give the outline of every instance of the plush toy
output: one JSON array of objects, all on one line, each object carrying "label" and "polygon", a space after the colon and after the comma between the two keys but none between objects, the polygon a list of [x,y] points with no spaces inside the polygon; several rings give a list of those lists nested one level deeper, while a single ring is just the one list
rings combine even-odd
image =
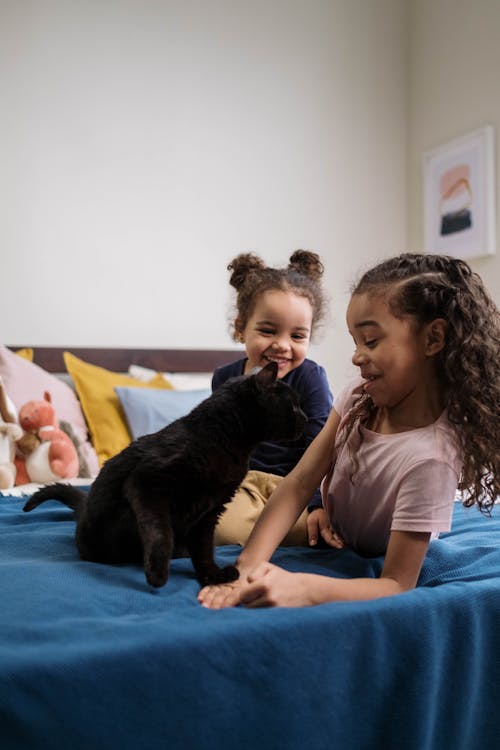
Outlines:
[{"label": "plush toy", "polygon": [[16,443],[22,436],[22,430],[16,420],[15,408],[7,395],[2,378],[0,377],[0,490],[8,489],[14,486],[16,477],[16,467],[14,462],[16,449]]},{"label": "plush toy", "polygon": [[20,450],[16,459],[17,475],[16,484],[23,484],[28,482],[43,483],[77,477],[79,472],[79,460],[77,450],[71,439],[60,427],[56,417],[49,392],[45,392],[42,400],[33,400],[23,405],[19,411],[19,423],[25,434],[18,443]]}]

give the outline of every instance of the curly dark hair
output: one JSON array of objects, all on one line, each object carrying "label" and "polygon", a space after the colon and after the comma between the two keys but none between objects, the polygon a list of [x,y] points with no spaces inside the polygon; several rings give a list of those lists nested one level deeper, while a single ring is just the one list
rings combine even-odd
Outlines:
[{"label": "curly dark hair", "polygon": [[253,312],[259,296],[268,290],[290,291],[309,300],[312,310],[312,334],[325,316],[326,302],[321,283],[324,268],[317,253],[306,250],[296,250],[290,257],[288,266],[284,268],[275,268],[267,267],[262,259],[254,253],[246,253],[236,256],[226,268],[231,272],[230,283],[236,290],[236,316],[232,324],[232,337],[237,341]]},{"label": "curly dark hair", "polygon": [[[438,317],[447,321],[445,348],[437,355],[436,368],[443,392],[444,403],[450,423],[455,426],[457,437],[463,458],[462,472],[458,488],[461,492],[464,505],[468,507],[477,504],[482,513],[489,514],[500,493],[500,450],[500,378],[498,364],[500,352],[500,313],[484,286],[480,277],[465,261],[442,255],[408,253],[387,259],[365,273],[352,290],[352,294],[375,294],[384,296],[392,313],[398,317],[412,316],[418,329]],[[375,409],[370,397],[364,393],[357,401],[346,423],[342,438],[346,440],[354,424],[366,424]]]}]

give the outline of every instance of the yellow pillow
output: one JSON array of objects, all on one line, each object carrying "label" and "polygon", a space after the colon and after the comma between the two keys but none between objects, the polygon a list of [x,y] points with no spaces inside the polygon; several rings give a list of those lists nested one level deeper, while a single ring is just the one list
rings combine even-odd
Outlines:
[{"label": "yellow pillow", "polygon": [[170,383],[159,373],[149,382],[145,383],[127,375],[110,371],[104,368],[90,364],[78,358],[69,352],[64,352],[63,355],[66,368],[73,380],[89,429],[93,444],[101,467],[104,461],[117,454],[131,442],[131,438],[119,398],[114,390],[115,386],[130,386],[146,388],[159,388],[172,389]]},{"label": "yellow pillow", "polygon": [[33,348],[23,348],[22,349],[18,349],[15,353],[25,359],[31,362],[33,362]]}]

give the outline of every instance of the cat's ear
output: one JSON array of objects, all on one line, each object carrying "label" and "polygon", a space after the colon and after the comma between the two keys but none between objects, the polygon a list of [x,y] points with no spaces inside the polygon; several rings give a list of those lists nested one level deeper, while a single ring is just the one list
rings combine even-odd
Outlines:
[{"label": "cat's ear", "polygon": [[257,384],[265,388],[271,386],[275,381],[277,377],[278,371],[278,364],[275,362],[269,362],[266,366],[261,369],[255,376]]}]

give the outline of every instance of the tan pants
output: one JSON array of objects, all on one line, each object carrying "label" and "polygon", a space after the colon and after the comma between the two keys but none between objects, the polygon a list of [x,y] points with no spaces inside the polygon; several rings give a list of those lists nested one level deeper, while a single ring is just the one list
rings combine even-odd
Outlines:
[{"label": "tan pants", "polygon": [[[215,529],[215,545],[235,544],[244,545],[256,521],[270,496],[283,477],[255,470],[249,470],[245,478],[237,490],[233,498],[226,508]],[[307,545],[307,508],[280,544],[287,546]]]}]

